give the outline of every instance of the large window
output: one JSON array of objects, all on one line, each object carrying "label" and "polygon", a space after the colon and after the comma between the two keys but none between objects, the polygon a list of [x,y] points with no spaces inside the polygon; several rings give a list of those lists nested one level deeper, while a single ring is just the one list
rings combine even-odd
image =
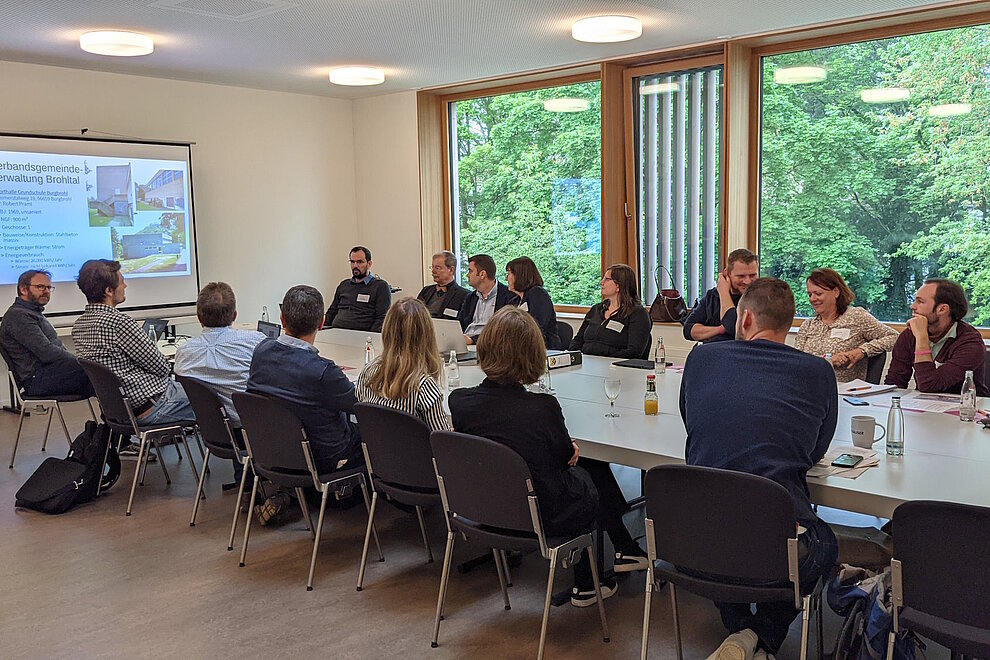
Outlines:
[{"label": "large window", "polygon": [[690,305],[714,285],[720,248],[720,200],[722,66],[633,78],[638,174],[637,184],[641,275],[644,300],[648,305],[657,295],[657,281],[662,289],[674,284]]},{"label": "large window", "polygon": [[990,64],[990,32],[985,25],[856,43],[762,58],[762,156],[759,235],[762,273],[783,278],[796,290],[799,313],[811,314],[804,291],[806,275],[815,267],[832,267],[843,275],[857,295],[857,302],[885,321],[906,321],[915,289],[928,277],[947,277],[960,282],[970,298],[971,318],[980,325],[990,325],[990,219],[987,214],[990,189],[990,126],[988,113]]},{"label": "large window", "polygon": [[497,274],[503,280],[505,263],[514,257],[530,256],[538,266],[546,288],[556,304],[589,305],[598,302],[601,271],[601,123],[600,81],[583,83],[462,100],[448,105],[453,252],[458,255],[463,282],[470,254],[489,253],[503,272]]}]

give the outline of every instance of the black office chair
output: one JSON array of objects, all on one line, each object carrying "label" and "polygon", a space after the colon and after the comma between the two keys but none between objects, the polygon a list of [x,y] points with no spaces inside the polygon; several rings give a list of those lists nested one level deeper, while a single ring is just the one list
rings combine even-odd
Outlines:
[{"label": "black office chair", "polygon": [[867,365],[866,381],[873,384],[880,384],[887,357],[887,351],[868,358]]},{"label": "black office chair", "polygon": [[[295,489],[304,517],[313,536],[314,542],[306,591],[312,590],[316,562],[328,498],[332,492],[338,499],[352,494],[354,486],[359,486],[364,496],[365,505],[370,516],[370,505],[362,466],[344,469],[325,474],[319,474],[302,423],[289,409],[275,399],[256,394],[234,392],[232,399],[242,423],[244,439],[254,473],[251,502],[255,499],[261,476],[279,487]],[[314,530],[303,488],[313,485],[322,496],[319,516]],[[244,567],[253,515],[249,509],[239,566]]]},{"label": "black office chair", "polygon": [[[793,503],[787,489],[766,478],[739,472],[684,465],[665,465],[649,469],[645,478],[646,518],[645,522],[649,562],[647,577],[641,658],[647,658],[651,597],[654,588],[659,588],[664,580],[669,581],[678,659],[682,658],[676,591],[678,587],[713,601],[735,603],[790,601],[803,612],[801,660],[807,657],[809,611],[816,606],[818,613],[818,651],[822,655],[822,620],[820,579],[812,593],[802,593],[798,576],[798,544]],[[698,577],[699,574],[775,584],[780,586],[749,586],[729,583],[714,577]]]},{"label": "black office chair", "polygon": [[573,337],[573,327],[567,322],[558,320],[556,323],[557,330],[561,343],[562,350],[567,350]]},{"label": "black office chair", "polygon": [[374,520],[380,492],[389,499],[415,508],[429,564],[434,561],[423,515],[423,507],[440,503],[441,499],[432,462],[432,450],[430,444],[430,429],[421,419],[395,409],[368,403],[357,403],[354,408],[361,431],[362,446],[372,487],[372,498],[356,590],[362,591],[370,538],[374,530]]},{"label": "black office chair", "polygon": [[431,647],[437,646],[455,537],[459,533],[492,548],[506,611],[510,608],[506,584],[504,551],[538,550],[550,563],[540,637],[538,657],[543,657],[555,572],[559,562],[563,568],[573,564],[586,548],[594,580],[604,642],[610,641],[590,531],[572,539],[549,538],[545,535],[529,469],[523,459],[508,447],[484,438],[455,432],[435,431],[431,436],[435,470],[446,515],[448,534]]},{"label": "black office chair", "polygon": [[990,658],[990,573],[985,570],[990,539],[990,509],[948,502],[915,501],[902,504],[895,509],[892,520],[895,559],[891,560],[893,629],[889,636],[887,657],[892,659],[895,638],[903,630],[909,630],[929,638],[952,650],[953,660],[963,657]]},{"label": "black office chair", "polygon": [[247,452],[239,448],[235,435],[239,433],[234,428],[221,400],[213,389],[201,380],[184,376],[176,376],[176,380],[183,386],[196,416],[196,424],[199,435],[206,447],[195,496],[190,526],[195,526],[197,516],[210,456],[216,454],[219,458],[238,461],[242,467],[242,472],[234,510],[227,550],[232,551],[240,506],[250,462]]},{"label": "black office chair", "polygon": [[195,427],[195,420],[189,420],[149,425],[141,425],[133,414],[131,403],[124,390],[121,380],[111,371],[97,362],[80,358],[78,361],[92,383],[102,410],[105,421],[112,431],[118,434],[120,439],[137,436],[140,441],[138,457],[125,515],[130,516],[136,488],[139,482],[143,485],[150,452],[150,445],[155,445],[159,458],[158,463],[162,469],[167,484],[171,484],[170,476],[164,462],[164,455],[158,438],[167,436],[178,437],[184,446],[194,478],[198,475],[186,439],[187,432]]},{"label": "black office chair", "polygon": [[18,427],[12,452],[9,468],[13,468],[17,449],[22,430],[24,420],[28,406],[35,407],[35,411],[42,410],[48,413],[48,419],[41,449],[45,453],[53,414],[57,415],[68,443],[72,441],[61,409],[60,404],[86,400],[89,407],[91,416],[93,420],[97,419],[90,397],[76,394],[64,395],[55,395],[43,397],[32,397],[25,394],[11,366],[12,361],[7,350],[0,346],[0,355],[6,364],[9,379],[14,399],[10,404],[20,410]]}]

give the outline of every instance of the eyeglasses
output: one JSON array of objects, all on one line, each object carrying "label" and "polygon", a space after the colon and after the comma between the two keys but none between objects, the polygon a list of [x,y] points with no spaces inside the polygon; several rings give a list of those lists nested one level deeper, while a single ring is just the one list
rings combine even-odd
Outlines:
[{"label": "eyeglasses", "polygon": [[614,282],[615,281],[613,278],[605,276],[603,276],[601,280],[601,282],[610,281]]},{"label": "eyeglasses", "polygon": [[36,288],[43,291],[52,291],[56,290],[54,285],[31,284],[28,286]]},{"label": "eyeglasses", "polygon": [[431,271],[441,271],[446,270],[449,268],[444,265],[434,265],[432,266],[431,267]]}]

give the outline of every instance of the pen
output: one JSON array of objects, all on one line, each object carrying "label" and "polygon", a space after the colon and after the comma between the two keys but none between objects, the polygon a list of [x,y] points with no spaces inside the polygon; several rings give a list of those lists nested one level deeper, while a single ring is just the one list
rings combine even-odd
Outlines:
[{"label": "pen", "polygon": [[861,387],[857,387],[851,388],[847,390],[847,393],[857,392],[870,390],[872,386],[865,386]]}]

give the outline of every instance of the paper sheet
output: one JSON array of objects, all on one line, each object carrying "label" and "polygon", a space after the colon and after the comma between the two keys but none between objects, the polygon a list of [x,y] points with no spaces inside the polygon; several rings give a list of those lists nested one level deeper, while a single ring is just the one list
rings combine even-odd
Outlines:
[{"label": "paper sheet", "polygon": [[[854,479],[865,473],[867,469],[879,465],[879,456],[875,450],[853,446],[843,446],[830,449],[820,461],[807,472],[808,476],[815,477],[835,476],[850,479]],[[864,460],[855,467],[851,468],[843,468],[830,465],[841,454],[850,454],[863,456]]]}]

